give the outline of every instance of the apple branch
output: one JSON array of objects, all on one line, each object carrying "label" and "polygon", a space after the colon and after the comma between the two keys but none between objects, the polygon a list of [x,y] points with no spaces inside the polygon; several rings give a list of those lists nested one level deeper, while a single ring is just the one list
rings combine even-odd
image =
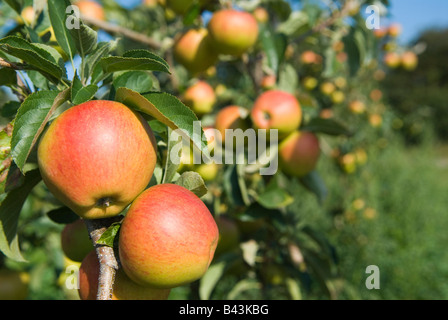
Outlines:
[{"label": "apple branch", "polygon": [[113,291],[113,285],[116,273],[119,267],[119,263],[115,255],[113,248],[108,246],[98,244],[97,242],[101,236],[111,224],[120,220],[122,218],[117,217],[101,219],[84,219],[91,239],[94,245],[100,264],[100,270],[98,284],[97,300],[111,300]]},{"label": "apple branch", "polygon": [[162,45],[158,42],[151,38],[145,35],[127,28],[120,26],[104,21],[96,19],[83,15],[81,17],[83,21],[90,25],[95,26],[105,31],[116,34],[120,34],[128,38],[141,43],[145,44],[154,49],[161,49]]}]

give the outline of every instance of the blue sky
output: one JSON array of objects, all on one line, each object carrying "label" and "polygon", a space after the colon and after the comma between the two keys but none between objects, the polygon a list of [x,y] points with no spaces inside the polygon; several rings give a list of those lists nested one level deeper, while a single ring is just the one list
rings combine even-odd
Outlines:
[{"label": "blue sky", "polygon": [[403,43],[407,43],[417,37],[420,32],[428,28],[433,27],[438,28],[443,27],[448,28],[448,0],[390,0],[391,5],[390,10],[390,21],[395,21],[400,23],[403,27],[403,32],[399,40]]}]

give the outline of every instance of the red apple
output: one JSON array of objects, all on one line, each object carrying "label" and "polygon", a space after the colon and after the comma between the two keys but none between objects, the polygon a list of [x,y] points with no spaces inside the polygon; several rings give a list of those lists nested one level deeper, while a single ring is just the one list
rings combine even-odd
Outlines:
[{"label": "red apple", "polygon": [[401,34],[402,30],[402,28],[401,24],[397,23],[392,23],[388,28],[388,32],[389,36],[393,37],[397,37]]},{"label": "red apple", "polygon": [[405,51],[401,56],[401,64],[404,69],[411,71],[415,69],[417,67],[418,63],[418,58],[416,54],[414,52],[410,51]]},{"label": "red apple", "polygon": [[84,221],[81,219],[79,219],[74,222],[67,224],[63,229],[61,233],[61,247],[66,257],[73,261],[81,262],[88,253],[94,248]]},{"label": "red apple", "polygon": [[105,19],[105,15],[103,7],[97,2],[96,1],[88,0],[79,0],[74,3],[77,7],[78,5],[81,14],[91,18],[104,21]]},{"label": "red apple", "polygon": [[262,79],[261,84],[261,88],[265,90],[267,90],[274,89],[276,85],[276,80],[277,82],[276,76],[272,74],[268,74],[270,75],[265,75]]},{"label": "red apple", "polygon": [[38,147],[38,163],[43,180],[53,195],[77,214],[83,218],[92,219],[109,217],[117,215],[141,193],[147,186],[152,176],[157,159],[156,150],[156,140],[148,124],[142,116],[120,103],[111,101],[94,100],[69,108],[53,121],[43,136]]},{"label": "red apple", "polygon": [[199,28],[197,29],[190,29],[181,35],[176,41],[174,45],[173,52],[176,61],[185,67],[189,71],[194,74],[206,71],[206,70],[217,62],[218,57],[210,42],[207,29],[203,28]]},{"label": "red apple", "polygon": [[309,50],[305,50],[300,56],[300,61],[305,64],[320,64],[322,61],[322,57],[318,54],[317,54],[313,51]]},{"label": "red apple", "polygon": [[[145,287],[141,286],[129,279],[129,278],[122,269],[118,269],[116,274],[113,286],[112,300],[166,300],[170,293],[170,289],[158,289]],[[100,264],[95,250],[92,250],[82,261],[79,271],[79,288],[78,292],[81,300],[96,300],[97,296],[100,270]]]},{"label": "red apple", "polygon": [[126,215],[120,228],[119,245],[119,257],[124,270],[131,279],[141,285],[158,288],[172,288],[190,283],[202,277],[207,270],[213,258],[218,241],[219,233],[215,220],[205,204],[194,193],[183,187],[173,184],[160,184],[149,188],[144,192],[133,202]]},{"label": "red apple", "polygon": [[267,10],[265,8],[261,7],[258,7],[254,9],[253,13],[252,13],[255,18],[257,22],[262,23],[267,23],[269,20],[269,14]]},{"label": "red apple", "polygon": [[299,128],[302,118],[302,109],[297,99],[290,93],[279,90],[270,90],[261,94],[256,100],[251,111],[251,116],[253,124],[256,129],[265,129],[268,131],[272,129],[277,129],[279,138],[282,138]]},{"label": "red apple", "polygon": [[239,106],[235,105],[229,105],[219,110],[216,116],[215,121],[215,127],[218,131],[220,133],[220,137],[214,137],[220,141],[225,143],[226,130],[242,129],[243,131],[249,128],[246,120],[247,110]]},{"label": "red apple", "polygon": [[302,131],[295,131],[282,141],[279,147],[279,167],[286,173],[290,175],[299,177],[304,176],[314,170],[320,156],[320,150],[319,141],[317,137],[314,133]]},{"label": "red apple", "polygon": [[201,79],[186,89],[183,95],[183,102],[195,112],[195,114],[199,117],[211,112],[216,102],[216,97],[214,89],[211,85]]},{"label": "red apple", "polygon": [[235,10],[236,9],[224,9],[214,13],[207,26],[214,47],[217,52],[221,54],[239,56],[248,51],[257,42],[259,30],[257,22],[253,15],[247,12]]}]

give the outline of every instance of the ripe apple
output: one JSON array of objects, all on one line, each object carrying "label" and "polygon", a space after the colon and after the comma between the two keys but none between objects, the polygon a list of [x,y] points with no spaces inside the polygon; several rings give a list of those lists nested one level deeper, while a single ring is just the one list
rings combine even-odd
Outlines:
[{"label": "ripe apple", "polygon": [[262,79],[261,84],[261,88],[265,90],[267,90],[274,89],[276,85],[276,76],[271,74],[269,75],[265,75]]},{"label": "ripe apple", "polygon": [[253,124],[256,129],[267,129],[265,130],[277,129],[279,138],[282,138],[299,128],[302,118],[302,110],[299,102],[295,97],[295,96],[287,92],[279,90],[270,90],[261,94],[256,100],[251,111],[251,116]]},{"label": "ripe apple", "polygon": [[397,68],[401,63],[401,58],[399,54],[395,52],[388,52],[384,55],[383,59],[384,63],[390,68]]},{"label": "ripe apple", "polygon": [[0,300],[26,300],[29,290],[29,275],[25,272],[20,272],[15,270],[9,269],[0,269]]},{"label": "ripe apple", "polygon": [[315,169],[320,155],[320,147],[318,138],[313,132],[300,131],[296,131],[292,133],[281,142],[279,146],[279,167],[286,173],[290,175],[299,177],[304,176]]},{"label": "ripe apple", "polygon": [[239,106],[235,105],[230,105],[225,107],[218,111],[215,120],[215,127],[221,135],[216,138],[222,142],[225,142],[226,130],[231,129],[233,130],[238,129],[242,129],[243,131],[249,128],[246,118],[247,114],[247,110]]},{"label": "ripe apple", "polygon": [[257,22],[262,23],[267,23],[269,20],[269,14],[267,10],[265,8],[261,7],[258,7],[254,9],[253,13],[252,13]]},{"label": "ripe apple", "polygon": [[196,165],[193,170],[199,174],[203,179],[205,181],[213,181],[216,177],[219,171],[219,167],[217,163],[213,162],[209,163],[204,163]]},{"label": "ripe apple", "polygon": [[235,221],[228,217],[224,215],[220,215],[216,217],[216,221],[219,231],[219,238],[218,243],[215,254],[217,256],[224,253],[232,250],[239,247],[240,233],[238,226]]},{"label": "ripe apple", "polygon": [[[122,268],[119,268],[116,273],[113,286],[112,300],[166,300],[170,293],[171,289],[160,289],[144,287],[134,282],[126,275]],[[91,250],[87,256],[82,261],[79,271],[79,288],[78,292],[81,300],[96,300],[98,288],[98,282],[100,271],[100,264],[95,250]]]},{"label": "ripe apple", "polygon": [[259,30],[258,24],[253,15],[247,12],[233,9],[223,9],[214,13],[207,26],[214,47],[217,52],[221,54],[239,56],[248,51],[257,42]]},{"label": "ripe apple", "polygon": [[358,100],[354,100],[350,102],[348,107],[351,112],[355,114],[360,114],[364,113],[366,108],[364,103],[362,101]]},{"label": "ripe apple", "polygon": [[110,217],[117,215],[141,193],[147,186],[151,178],[157,161],[156,148],[156,141],[150,127],[143,117],[122,104],[117,102],[101,100],[94,100],[69,108],[53,121],[43,136],[38,147],[38,164],[44,182],[53,195],[82,218],[91,219]]},{"label": "ripe apple", "polygon": [[414,70],[417,67],[418,63],[418,58],[416,54],[414,52],[410,51],[405,51],[401,56],[401,64],[404,69],[410,71]]},{"label": "ripe apple", "polygon": [[320,64],[322,61],[322,57],[318,54],[317,54],[313,51],[309,50],[305,50],[300,56],[300,61],[305,64]]},{"label": "ripe apple", "polygon": [[84,15],[90,18],[103,21],[105,20],[105,15],[103,7],[97,2],[92,0],[80,0],[73,3],[79,8],[81,15]]},{"label": "ripe apple", "polygon": [[61,247],[66,257],[73,261],[81,262],[84,258],[93,248],[93,244],[88,233],[88,231],[84,221],[81,219],[79,219],[74,222],[67,224],[63,229],[61,233]]},{"label": "ripe apple", "polygon": [[321,110],[319,114],[319,117],[326,119],[332,118],[334,115],[334,113],[332,109],[328,108],[325,108]]},{"label": "ripe apple", "polygon": [[332,82],[328,81],[324,81],[320,86],[320,91],[325,95],[330,96],[336,89],[336,87]]},{"label": "ripe apple", "polygon": [[343,171],[349,174],[353,173],[355,172],[357,168],[356,157],[353,153],[347,153],[342,155],[341,155],[338,160],[341,167]]},{"label": "ripe apple", "polygon": [[190,107],[195,114],[199,117],[211,112],[216,102],[216,97],[215,92],[212,86],[206,82],[202,80],[195,83],[186,89],[183,95],[182,101],[189,107]]},{"label": "ripe apple", "polygon": [[160,3],[159,2],[158,0],[142,0],[142,4],[147,7],[149,8],[153,8],[158,7],[156,6]]},{"label": "ripe apple", "polygon": [[392,23],[388,28],[388,35],[395,38],[396,37],[398,37],[401,33],[402,32],[402,28],[401,24],[397,23]]},{"label": "ripe apple", "polygon": [[189,71],[194,74],[206,71],[206,70],[217,62],[218,56],[211,44],[207,29],[203,28],[199,28],[195,29],[189,29],[176,40],[173,50],[174,58]]},{"label": "ripe apple", "polygon": [[382,119],[381,115],[377,114],[372,114],[370,115],[369,116],[369,122],[372,127],[379,127],[382,123]]},{"label": "ripe apple", "polygon": [[132,280],[142,285],[157,288],[172,288],[190,283],[202,277],[207,270],[213,258],[219,236],[219,232],[214,218],[205,204],[194,193],[183,187],[173,184],[160,184],[151,187],[143,192],[132,204],[127,213],[120,228],[119,245],[119,256],[124,271]]}]

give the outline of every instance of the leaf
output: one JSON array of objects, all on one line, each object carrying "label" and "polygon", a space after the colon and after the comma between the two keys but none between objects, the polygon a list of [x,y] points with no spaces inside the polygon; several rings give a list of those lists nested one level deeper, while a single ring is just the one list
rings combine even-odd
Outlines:
[{"label": "leaf", "polygon": [[105,42],[99,42],[95,48],[88,55],[85,59],[85,73],[87,77],[87,79],[91,76],[92,76],[93,71],[98,64],[101,58],[102,58],[109,54],[110,52],[114,50],[118,42],[118,40],[113,40],[115,41]]},{"label": "leaf", "polygon": [[274,178],[257,198],[257,202],[264,207],[268,209],[276,209],[283,208],[291,204],[295,200],[287,191],[284,186],[279,185],[277,180],[274,176]]},{"label": "leaf", "polygon": [[260,37],[263,49],[267,57],[269,67],[272,69],[275,74],[277,74],[281,63],[283,60],[284,55],[287,45],[287,39],[284,34],[276,33],[273,31],[269,25],[263,25],[261,28],[259,37]]},{"label": "leaf", "polygon": [[114,79],[113,84],[115,90],[121,87],[124,87],[140,93],[148,92],[152,89],[153,83],[151,76],[147,72],[141,71],[129,71],[125,72]]},{"label": "leaf", "polygon": [[119,230],[121,226],[121,222],[115,222],[110,225],[103,233],[97,241],[96,243],[101,245],[105,245],[113,248],[119,234]]},{"label": "leaf", "polygon": [[6,198],[2,202],[0,206],[0,249],[7,257],[17,261],[25,261],[20,251],[17,231],[18,227],[19,216],[24,203],[32,189],[41,181],[40,171],[37,169],[27,173],[23,185],[7,194]]},{"label": "leaf", "polygon": [[21,14],[21,12],[23,5],[23,1],[21,0],[5,0],[6,3],[19,14]]},{"label": "leaf", "polygon": [[217,283],[222,276],[226,266],[225,261],[213,264],[209,267],[207,271],[200,280],[199,287],[199,296],[201,300],[208,300],[211,294]]},{"label": "leaf", "polygon": [[15,162],[21,171],[22,171],[28,157],[37,140],[44,129],[46,124],[55,110],[66,101],[69,99],[70,88],[61,92],[57,91],[39,91],[32,94],[24,101],[19,109],[16,117],[11,141],[12,155]]},{"label": "leaf", "polygon": [[58,84],[64,73],[61,67],[59,66],[50,53],[41,48],[30,43],[24,39],[14,36],[8,36],[0,40],[0,50],[1,50],[11,55],[24,61],[35,70],[37,70],[54,82]]},{"label": "leaf", "polygon": [[0,86],[9,85],[16,85],[17,81],[17,75],[15,70],[7,68],[1,68],[0,71]]},{"label": "leaf", "polygon": [[78,105],[82,103],[86,102],[92,99],[98,90],[98,86],[92,84],[84,87],[81,82],[77,75],[77,73],[75,70],[75,74],[72,82],[71,93],[71,100],[74,105]]},{"label": "leaf", "polygon": [[74,41],[74,43],[81,57],[83,58],[89,54],[96,47],[98,38],[97,32],[92,29],[86,25],[80,20],[74,17],[74,22],[79,24],[79,28],[73,28],[69,30],[70,33]]},{"label": "leaf", "polygon": [[[167,142],[167,147],[166,151],[167,153],[163,176],[162,183],[167,183],[171,182],[179,168],[180,164],[180,159],[183,148],[182,145],[182,140],[179,139],[180,137],[172,131],[172,129],[168,127]],[[173,149],[178,152],[175,159],[173,159]],[[176,149],[173,148],[176,147]],[[176,157],[179,156],[179,158]]]},{"label": "leaf", "polygon": [[322,204],[326,197],[328,193],[325,183],[320,176],[316,171],[312,171],[312,172],[305,176],[300,178],[299,180],[303,186],[307,187],[306,188],[317,196],[319,203],[321,203]]},{"label": "leaf", "polygon": [[153,117],[177,132],[186,140],[190,139],[193,143],[194,147],[201,151],[204,157],[209,157],[209,152],[207,142],[201,138],[205,135],[198,119],[192,110],[183,104],[179,99],[174,96],[164,92],[153,92],[142,95],[132,90],[122,87],[117,90],[115,100],[124,104],[140,112],[144,113]]},{"label": "leaf", "polygon": [[66,0],[48,0],[48,12],[57,42],[72,60],[76,53],[76,47],[72,36],[69,29],[66,26],[67,12],[66,14],[67,7],[71,5],[70,1]]},{"label": "leaf", "polygon": [[244,278],[234,285],[232,289],[228,294],[227,299],[230,300],[235,300],[237,296],[241,293],[245,291],[251,290],[255,290],[259,291],[262,287],[261,283],[257,282],[252,279]]},{"label": "leaf", "polygon": [[304,33],[310,29],[308,14],[302,11],[293,11],[287,20],[280,24],[277,28],[277,32],[282,33],[289,37],[294,37]]},{"label": "leaf", "polygon": [[292,65],[288,63],[281,67],[279,71],[279,74],[278,89],[288,92],[292,94],[295,94],[299,82],[298,75],[296,70]]},{"label": "leaf", "polygon": [[328,119],[317,117],[312,119],[300,129],[303,131],[308,131],[316,133],[321,133],[335,136],[340,135],[351,136],[352,134],[349,129],[339,122],[333,119]]},{"label": "leaf", "polygon": [[187,172],[182,173],[180,177],[176,180],[176,184],[181,186],[191,191],[197,195],[199,197],[201,197],[207,194],[208,190],[202,177],[196,172],[191,171],[187,171]]},{"label": "leaf", "polygon": [[158,56],[146,50],[141,49],[137,50],[132,50],[127,52],[121,56],[113,56],[102,58],[100,62],[104,72],[108,73],[120,71],[131,70],[138,70],[159,71],[169,73],[169,66],[165,60]]},{"label": "leaf", "polygon": [[54,222],[60,224],[66,224],[71,223],[79,219],[79,216],[72,211],[72,210],[65,206],[51,210],[47,212],[47,216]]}]

